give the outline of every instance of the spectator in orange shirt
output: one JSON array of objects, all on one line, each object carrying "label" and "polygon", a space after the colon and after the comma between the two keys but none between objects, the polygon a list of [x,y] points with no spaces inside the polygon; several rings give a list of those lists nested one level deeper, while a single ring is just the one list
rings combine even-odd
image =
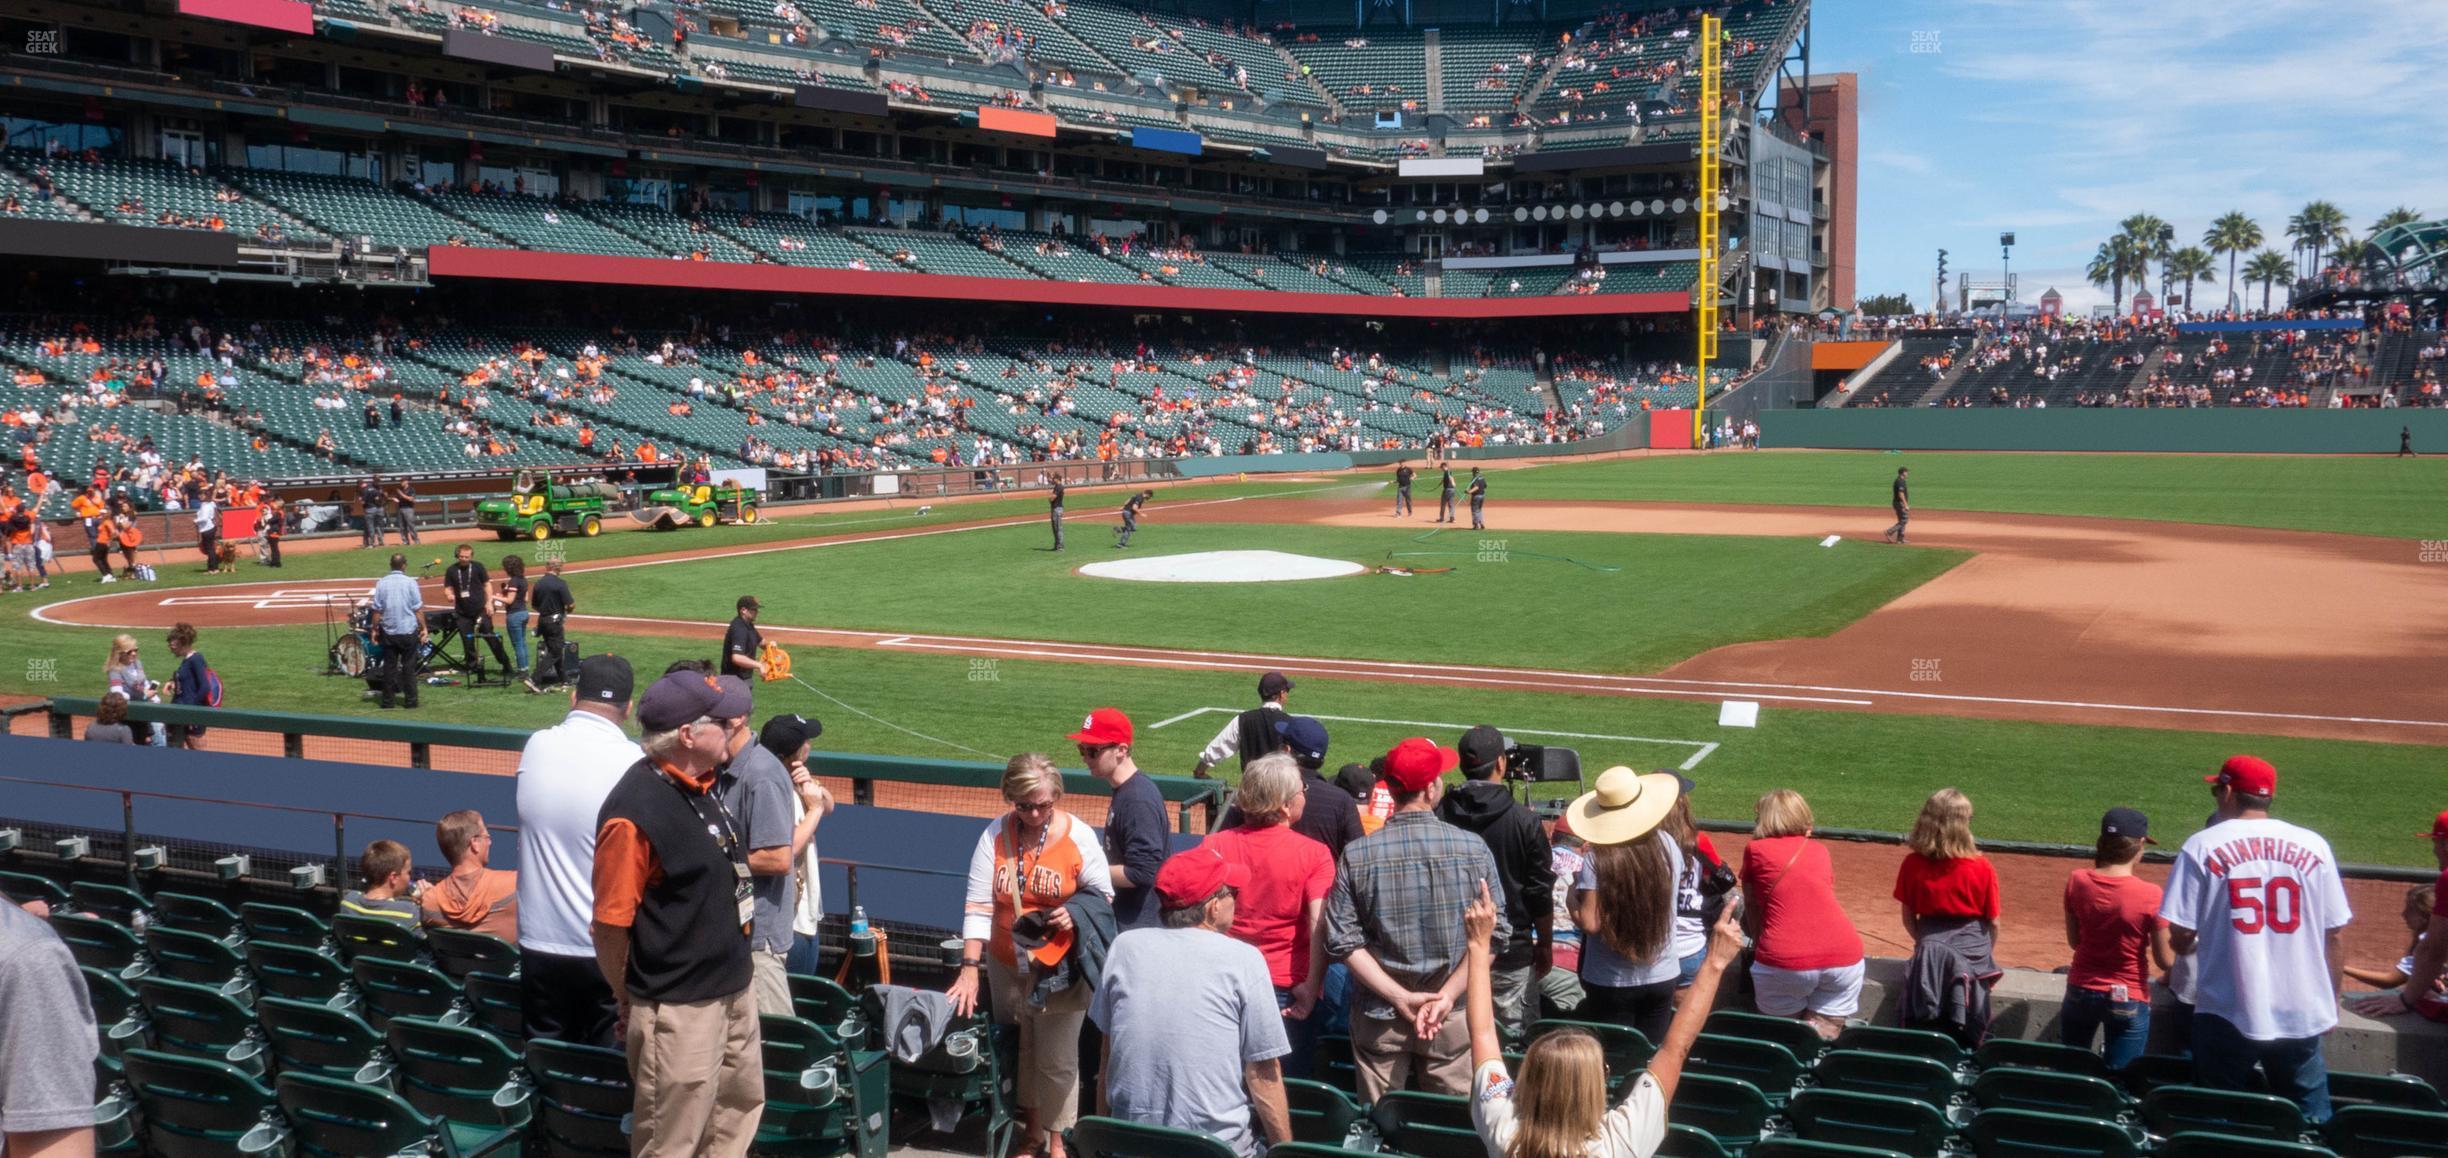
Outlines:
[{"label": "spectator in orange shirt", "polygon": [[422,924],[487,933],[515,945],[517,936],[517,873],[488,867],[492,839],[479,812],[464,810],[445,815],[437,825],[436,838],[441,852],[452,868],[449,876],[420,895],[418,901],[424,912]]}]

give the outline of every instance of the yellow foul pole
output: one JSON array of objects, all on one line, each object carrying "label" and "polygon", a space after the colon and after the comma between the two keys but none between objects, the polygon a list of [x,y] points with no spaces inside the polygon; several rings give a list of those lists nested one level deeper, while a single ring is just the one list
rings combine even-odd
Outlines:
[{"label": "yellow foul pole", "polygon": [[1695,324],[1697,332],[1696,403],[1694,409],[1693,446],[1705,447],[1707,372],[1718,353],[1719,322],[1718,291],[1721,233],[1719,209],[1722,114],[1722,82],[1721,61],[1722,19],[1714,15],[1702,16],[1700,28],[1700,115],[1698,202],[1698,266],[1695,290]]}]

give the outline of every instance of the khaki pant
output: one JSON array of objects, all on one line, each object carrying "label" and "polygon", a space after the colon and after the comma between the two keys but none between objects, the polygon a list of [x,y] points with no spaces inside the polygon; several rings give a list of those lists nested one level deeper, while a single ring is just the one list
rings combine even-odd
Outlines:
[{"label": "khaki pant", "polygon": [[1470,1044],[1466,1017],[1458,1010],[1446,1018],[1434,1039],[1418,1039],[1407,1019],[1380,1020],[1356,1013],[1352,1016],[1351,1033],[1362,1101],[1372,1104],[1389,1089],[1405,1089],[1416,1069],[1421,1089],[1431,1093],[1466,1096],[1470,1093]]},{"label": "khaki pant", "polygon": [[785,954],[751,949],[753,970],[751,987],[757,1014],[784,1017],[796,1016],[788,984]]},{"label": "khaki pant", "polygon": [[631,1140],[633,1156],[745,1156],[756,1132],[764,1106],[760,1026],[750,989],[724,997],[684,1003],[633,1001],[628,1015],[626,1045],[635,1090]]},{"label": "khaki pant", "polygon": [[1020,1106],[1034,1112],[1039,1136],[1022,1140],[1032,1146],[1044,1141],[1046,1133],[1068,1130],[1077,1121],[1080,1079],[1080,1042],[1090,998],[1088,986],[1075,984],[1048,1000],[1042,1008],[1033,1008],[1027,999],[1034,982],[990,955],[986,958],[996,1020],[1019,1027],[1017,1093]]}]

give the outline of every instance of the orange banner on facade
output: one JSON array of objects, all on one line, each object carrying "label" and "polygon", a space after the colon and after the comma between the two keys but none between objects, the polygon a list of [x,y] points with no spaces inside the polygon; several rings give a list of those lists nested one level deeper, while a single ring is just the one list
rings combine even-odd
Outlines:
[{"label": "orange banner on facade", "polygon": [[1047,138],[1056,137],[1056,118],[1050,114],[988,106],[977,109],[978,123],[980,129]]},{"label": "orange banner on facade", "polygon": [[1812,366],[1814,370],[1852,371],[1864,367],[1889,345],[1887,340],[1871,341],[1819,342],[1812,344]]}]

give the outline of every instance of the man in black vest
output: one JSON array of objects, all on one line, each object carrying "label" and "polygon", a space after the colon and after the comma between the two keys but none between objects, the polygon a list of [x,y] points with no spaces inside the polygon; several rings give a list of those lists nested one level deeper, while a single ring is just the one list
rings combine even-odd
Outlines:
[{"label": "man in black vest", "polygon": [[384,531],[383,490],[379,476],[368,476],[359,486],[358,495],[362,525],[362,547],[380,547],[385,545]]},{"label": "man in black vest", "polygon": [[1439,515],[1435,522],[1442,523],[1451,523],[1455,521],[1455,503],[1457,487],[1451,468],[1443,467],[1440,485],[1440,502]]},{"label": "man in black vest", "polygon": [[462,545],[455,549],[455,562],[445,571],[444,586],[452,601],[456,628],[461,636],[464,669],[471,685],[479,681],[481,671],[476,651],[477,640],[481,637],[488,643],[505,680],[513,668],[491,618],[489,608],[489,573],[483,565],[475,560],[472,546]]},{"label": "man in black vest", "polygon": [[1222,729],[1201,753],[1193,774],[1196,778],[1209,778],[1210,770],[1227,758],[1238,756],[1240,765],[1277,751],[1282,746],[1274,725],[1289,716],[1284,701],[1295,684],[1279,672],[1267,672],[1259,680],[1260,706],[1238,714]]},{"label": "man in black vest", "polygon": [[1467,489],[1474,529],[1484,529],[1483,510],[1486,493],[1486,481],[1480,468],[1473,467]]},{"label": "man in black vest", "polygon": [[1395,473],[1396,486],[1395,507],[1395,517],[1404,517],[1412,511],[1411,490],[1415,472],[1412,467],[1405,463],[1400,465]]},{"label": "man in black vest", "polygon": [[596,849],[592,927],[598,965],[617,998],[634,1094],[630,1143],[633,1155],[745,1154],[756,1133],[764,1102],[760,1027],[753,997],[749,934],[754,916],[746,834],[718,793],[733,730],[752,710],[748,685],[735,678],[676,671],[649,688],[637,705],[645,757],[627,769],[601,806]]},{"label": "man in black vest", "polygon": [[1053,537],[1053,550],[1058,552],[1064,550],[1063,520],[1066,489],[1062,480],[1058,476],[1052,483],[1049,501],[1049,514]]}]

